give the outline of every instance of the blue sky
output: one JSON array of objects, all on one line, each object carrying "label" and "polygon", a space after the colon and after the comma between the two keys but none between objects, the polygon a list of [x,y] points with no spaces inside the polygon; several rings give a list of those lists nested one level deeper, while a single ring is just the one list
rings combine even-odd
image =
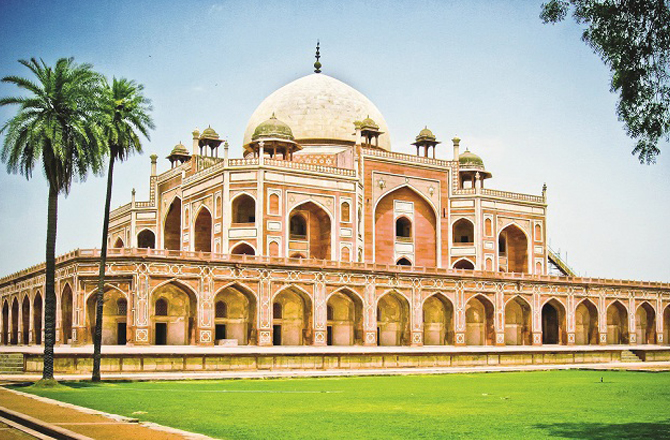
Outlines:
[{"label": "blue sky", "polygon": [[[188,145],[191,131],[209,124],[230,141],[233,156],[240,156],[243,131],[255,107],[274,90],[299,77],[311,73],[316,38],[321,39],[323,71],[353,86],[370,98],[387,118],[394,151],[411,152],[410,142],[422,127],[428,125],[444,143],[437,156],[451,158],[449,139],[458,134],[463,145],[481,156],[494,176],[487,186],[499,189],[538,194],[546,181],[549,199],[548,232],[551,246],[561,251],[580,274],[589,276],[670,281],[668,254],[670,247],[670,148],[666,143],[656,166],[642,166],[630,153],[633,144],[615,115],[616,97],[609,92],[609,71],[580,39],[581,31],[575,24],[543,25],[538,17],[542,1],[370,1],[300,2],[118,1],[114,2],[2,0],[0,8],[0,76],[29,74],[16,60],[36,56],[52,64],[57,58],[74,56],[77,61],[92,63],[102,74],[128,77],[145,85],[146,95],[153,100],[156,128],[141,154],[116,168],[113,207],[128,202],[132,188],[137,188],[139,201],[148,196],[149,153],[164,157],[179,140]],[[44,260],[47,186],[38,172],[32,180],[0,171],[0,243],[0,276]],[[58,254],[77,248],[99,247],[104,195],[104,178],[92,176],[83,184],[74,184],[70,195],[59,204]],[[6,121],[16,110],[6,107],[0,110],[0,122]],[[16,94],[15,88],[1,84],[0,97]],[[167,169],[168,161],[160,160],[159,170]]]}]

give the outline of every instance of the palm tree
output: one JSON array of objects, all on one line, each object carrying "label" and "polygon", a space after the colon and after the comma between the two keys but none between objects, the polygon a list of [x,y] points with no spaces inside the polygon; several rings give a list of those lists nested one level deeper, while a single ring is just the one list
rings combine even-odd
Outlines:
[{"label": "palm tree", "polygon": [[102,329],[105,275],[107,251],[107,240],[114,165],[117,160],[122,161],[135,152],[140,153],[142,148],[137,131],[149,140],[148,130],[154,128],[154,124],[149,114],[151,110],[150,101],[142,95],[143,86],[125,78],[117,79],[113,78],[111,86],[105,81],[102,94],[100,122],[109,152],[109,159],[105,208],[103,226],[98,285],[96,297],[96,314],[94,334],[94,348],[92,381],[97,381],[101,380],[100,373]]},{"label": "palm tree", "polygon": [[98,172],[101,167],[101,153],[102,139],[99,127],[93,124],[101,76],[93,71],[91,64],[76,64],[72,58],[60,58],[53,67],[48,66],[42,59],[33,58],[29,61],[18,60],[36,76],[36,81],[17,76],[2,77],[2,82],[13,84],[28,93],[24,96],[0,98],[0,106],[18,105],[19,109],[16,115],[2,126],[0,134],[5,133],[0,159],[7,164],[8,172],[21,174],[30,179],[36,166],[41,163],[49,187],[48,198],[45,285],[45,336],[43,380],[53,380],[53,349],[55,341],[55,317],[56,307],[55,284],[55,249],[57,226],[58,194],[68,194],[74,177],[84,181],[89,171]]}]

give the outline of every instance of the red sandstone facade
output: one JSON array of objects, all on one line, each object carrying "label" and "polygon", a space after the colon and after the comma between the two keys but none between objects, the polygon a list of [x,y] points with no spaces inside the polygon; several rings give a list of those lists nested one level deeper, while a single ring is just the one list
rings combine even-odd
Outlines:
[{"label": "red sandstone facade", "polygon": [[[546,196],[511,193],[486,188],[490,175],[480,158],[467,151],[460,153],[460,139],[453,138],[453,160],[434,159],[438,141],[426,128],[417,137],[417,155],[391,153],[384,124],[369,118],[354,121],[338,135],[332,126],[358,104],[370,113],[378,110],[331,77],[310,75],[287,86],[309,96],[328,96],[335,111],[305,121],[303,107],[313,105],[274,98],[265,106],[277,105],[277,117],[252,126],[254,135],[245,140],[243,159],[230,159],[228,147],[211,128],[194,132],[192,152],[179,144],[169,156],[173,168],[158,175],[156,157],[152,156],[149,201],[132,201],[112,212],[109,237],[110,250],[105,297],[103,342],[107,344],[294,345],[423,345],[662,344],[669,340],[670,284],[549,276],[546,222]],[[78,250],[59,258],[57,274],[57,339],[60,344],[90,344],[97,269],[97,251]],[[40,344],[43,339],[43,266],[38,266],[0,279],[0,344]]]}]

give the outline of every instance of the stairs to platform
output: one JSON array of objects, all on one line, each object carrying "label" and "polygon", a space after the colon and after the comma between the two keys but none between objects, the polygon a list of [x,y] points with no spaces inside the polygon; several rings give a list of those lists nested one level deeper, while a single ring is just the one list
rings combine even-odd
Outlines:
[{"label": "stairs to platform", "polygon": [[636,354],[629,350],[622,350],[621,355],[621,362],[643,362],[643,360],[636,355]]},{"label": "stairs to platform", "polygon": [[0,374],[20,374],[24,372],[24,358],[23,354],[19,353],[9,353],[5,354],[0,354]]}]

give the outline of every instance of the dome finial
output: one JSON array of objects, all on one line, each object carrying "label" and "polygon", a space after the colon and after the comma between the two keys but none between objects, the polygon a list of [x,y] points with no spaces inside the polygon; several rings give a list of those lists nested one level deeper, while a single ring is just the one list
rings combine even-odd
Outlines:
[{"label": "dome finial", "polygon": [[321,69],[322,65],[319,60],[320,58],[320,43],[318,39],[317,41],[316,52],[315,59],[316,57],[316,62],[314,63],[315,73],[321,73]]}]

